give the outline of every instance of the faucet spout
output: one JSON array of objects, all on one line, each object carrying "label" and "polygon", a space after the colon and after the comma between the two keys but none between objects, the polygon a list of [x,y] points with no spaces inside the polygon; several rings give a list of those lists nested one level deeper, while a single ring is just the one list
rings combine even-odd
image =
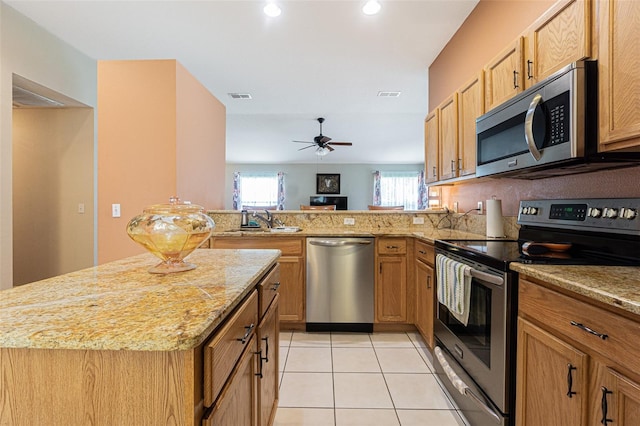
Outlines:
[{"label": "faucet spout", "polygon": [[269,211],[265,209],[266,217],[263,216],[256,213],[258,212],[254,211],[253,210],[252,216],[262,221],[266,224],[268,228],[272,228],[273,226],[273,217]]}]

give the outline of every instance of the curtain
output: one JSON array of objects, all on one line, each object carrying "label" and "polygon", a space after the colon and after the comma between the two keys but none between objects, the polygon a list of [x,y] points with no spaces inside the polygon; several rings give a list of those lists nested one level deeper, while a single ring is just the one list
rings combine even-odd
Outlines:
[{"label": "curtain", "polygon": [[418,210],[423,210],[428,208],[428,189],[425,182],[425,176],[424,170],[421,170],[418,175],[418,194],[419,198],[418,203]]},{"label": "curtain", "polygon": [[283,172],[278,172],[277,175],[278,182],[277,205],[277,209],[280,210],[284,210],[285,194],[285,173]]},{"label": "curtain", "polygon": [[373,205],[381,205],[381,188],[380,190],[381,182],[381,172],[379,171],[374,171],[373,174],[374,179],[373,192]]}]

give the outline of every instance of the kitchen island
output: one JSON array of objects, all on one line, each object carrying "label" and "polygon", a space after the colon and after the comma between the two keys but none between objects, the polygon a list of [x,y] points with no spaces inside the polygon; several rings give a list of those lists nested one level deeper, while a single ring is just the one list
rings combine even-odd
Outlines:
[{"label": "kitchen island", "polygon": [[[219,391],[213,395],[204,388],[226,382],[226,377],[209,377],[220,371],[215,363],[212,368],[205,366],[209,346],[219,343],[218,333],[234,329],[228,323],[238,317],[237,310],[249,311],[253,331],[253,317],[258,318],[258,296],[255,290],[266,279],[271,279],[280,252],[276,250],[201,250],[194,252],[188,259],[198,267],[190,271],[166,275],[151,274],[146,271],[159,261],[153,255],[145,254],[22,286],[0,292],[0,375],[2,379],[0,397],[0,424],[106,424],[199,424]],[[255,339],[247,332],[247,348]],[[217,348],[212,347],[214,362]]]}]

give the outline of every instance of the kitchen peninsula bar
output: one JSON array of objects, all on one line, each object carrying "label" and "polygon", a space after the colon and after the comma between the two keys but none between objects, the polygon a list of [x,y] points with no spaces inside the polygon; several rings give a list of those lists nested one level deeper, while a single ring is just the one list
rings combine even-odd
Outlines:
[{"label": "kitchen peninsula bar", "polygon": [[[200,249],[191,254],[189,261],[198,265],[195,270],[167,275],[150,274],[147,270],[159,260],[148,253],[0,292],[0,424],[22,425],[31,424],[65,425],[76,424],[195,425],[215,413],[228,391],[234,378],[247,376],[243,371],[237,374],[242,360],[249,357],[256,362],[245,362],[254,371],[259,363],[255,353],[260,344],[255,336],[260,317],[270,306],[277,311],[278,250],[214,250]],[[257,403],[247,409],[247,416],[258,417],[259,407]],[[278,347],[277,336],[273,336],[274,347]],[[252,384],[252,393],[260,384]]]}]

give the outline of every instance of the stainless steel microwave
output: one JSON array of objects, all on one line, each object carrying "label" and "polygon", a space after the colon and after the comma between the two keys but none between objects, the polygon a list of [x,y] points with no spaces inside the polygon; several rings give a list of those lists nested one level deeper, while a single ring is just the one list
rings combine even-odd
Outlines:
[{"label": "stainless steel microwave", "polygon": [[546,79],[476,119],[476,140],[477,154],[476,176],[499,176],[532,179],[634,165],[638,164],[638,154],[620,153],[597,154],[598,103],[597,61],[579,61],[565,67]]}]

